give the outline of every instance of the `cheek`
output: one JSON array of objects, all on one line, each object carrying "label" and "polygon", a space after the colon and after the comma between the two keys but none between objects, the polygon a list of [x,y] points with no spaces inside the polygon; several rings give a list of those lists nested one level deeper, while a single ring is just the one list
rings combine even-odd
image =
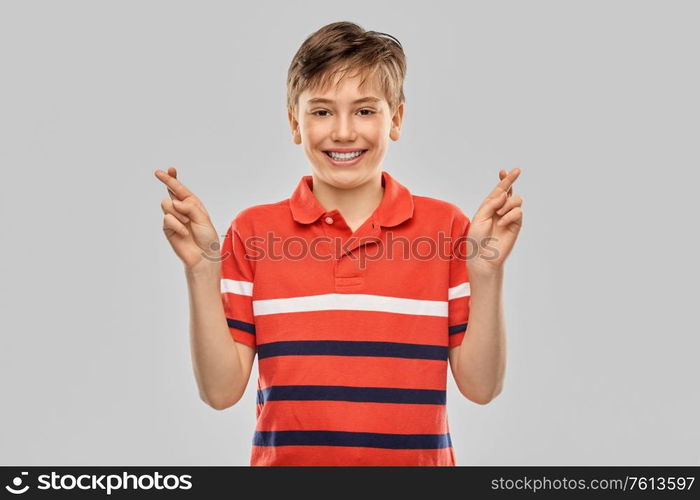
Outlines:
[{"label": "cheek", "polygon": [[389,129],[380,124],[362,124],[364,125],[357,128],[357,132],[362,136],[376,145],[381,142],[383,137],[388,136],[389,132]]},{"label": "cheek", "polygon": [[307,123],[305,127],[302,131],[302,134],[308,138],[311,143],[315,140],[321,140],[326,136],[326,132],[323,125],[315,124],[311,123]]},{"label": "cheek", "polygon": [[367,125],[366,131],[369,138],[370,135],[374,140],[380,140],[385,137],[389,135],[391,128],[391,124],[383,120],[377,120],[377,121]]}]

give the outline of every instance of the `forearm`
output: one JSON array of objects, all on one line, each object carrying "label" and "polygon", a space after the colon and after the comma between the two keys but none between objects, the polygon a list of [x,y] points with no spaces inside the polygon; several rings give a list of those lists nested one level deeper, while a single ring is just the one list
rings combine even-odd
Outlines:
[{"label": "forearm", "polygon": [[457,365],[459,370],[458,379],[463,392],[474,396],[477,400],[487,402],[494,398],[501,391],[505,374],[506,358],[506,334],[504,321],[502,293],[503,271],[492,274],[470,276],[470,309],[468,325],[459,353],[459,361]]},{"label": "forearm", "polygon": [[190,341],[192,361],[200,396],[208,404],[215,407],[227,407],[236,402],[243,393],[243,371],[237,348],[228,328],[220,293],[220,282],[221,276],[220,263],[214,262],[210,266],[196,272],[186,269],[189,296],[190,318]]}]

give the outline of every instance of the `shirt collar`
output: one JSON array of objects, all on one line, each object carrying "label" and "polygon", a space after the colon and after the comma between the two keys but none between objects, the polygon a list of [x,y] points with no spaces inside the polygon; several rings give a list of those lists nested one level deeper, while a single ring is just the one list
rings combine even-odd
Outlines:
[{"label": "shirt collar", "polygon": [[[387,171],[382,171],[382,184],[384,191],[381,203],[372,215],[381,226],[388,227],[397,225],[412,217],[414,207],[413,198],[409,190],[395,179]],[[313,178],[310,174],[301,178],[294,192],[290,198],[290,206],[293,217],[297,222],[307,224],[315,222],[326,211],[312,192]]]}]

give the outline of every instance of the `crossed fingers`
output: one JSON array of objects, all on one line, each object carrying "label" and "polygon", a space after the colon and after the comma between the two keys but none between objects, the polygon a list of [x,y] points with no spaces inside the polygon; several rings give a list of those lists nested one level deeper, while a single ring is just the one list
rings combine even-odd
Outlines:
[{"label": "crossed fingers", "polygon": [[170,167],[167,172],[160,170],[156,170],[155,174],[158,179],[166,185],[171,199],[177,199],[182,201],[188,197],[195,195],[191,191],[178,181],[176,177],[177,173],[175,168]]},{"label": "crossed fingers", "polygon": [[503,177],[503,169],[498,173],[502,177],[500,181],[495,187],[491,194],[492,197],[496,197],[500,196],[505,191],[509,197],[512,195],[512,186],[515,181],[519,176],[522,171],[517,167],[506,173]]}]

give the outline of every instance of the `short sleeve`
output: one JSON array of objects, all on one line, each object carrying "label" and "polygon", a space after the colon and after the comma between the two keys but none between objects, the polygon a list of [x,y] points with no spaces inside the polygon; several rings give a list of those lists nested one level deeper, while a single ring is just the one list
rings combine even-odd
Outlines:
[{"label": "short sleeve", "polygon": [[229,226],[220,249],[221,269],[221,295],[228,327],[233,339],[257,349],[254,318],[252,303],[253,291],[253,272],[250,260],[246,259],[243,241],[235,219]]},{"label": "short sleeve", "polygon": [[448,347],[454,347],[461,344],[467,330],[470,308],[470,286],[467,265],[467,257],[468,253],[467,236],[470,223],[469,218],[460,211],[453,224],[452,235],[452,251],[450,256],[449,271],[448,304]]}]

